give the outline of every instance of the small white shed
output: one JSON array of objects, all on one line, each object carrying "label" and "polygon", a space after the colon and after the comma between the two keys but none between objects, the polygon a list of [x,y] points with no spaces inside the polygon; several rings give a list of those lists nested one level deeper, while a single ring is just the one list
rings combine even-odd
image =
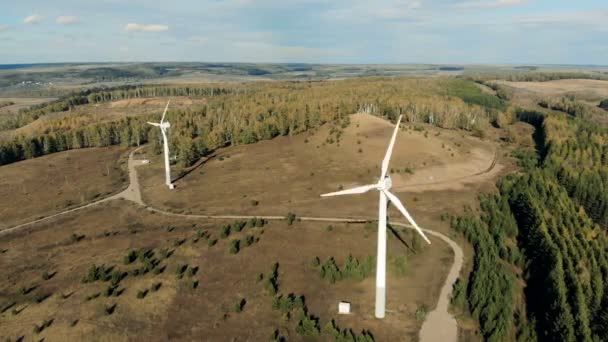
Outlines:
[{"label": "small white shed", "polygon": [[339,301],[338,312],[340,314],[350,314],[351,305],[349,302],[345,302],[341,301],[340,303]]}]

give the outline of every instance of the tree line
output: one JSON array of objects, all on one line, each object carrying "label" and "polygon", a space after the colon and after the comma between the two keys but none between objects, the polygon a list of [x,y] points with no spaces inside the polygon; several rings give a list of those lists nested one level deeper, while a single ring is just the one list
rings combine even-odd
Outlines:
[{"label": "tree line", "polygon": [[227,87],[219,85],[171,86],[147,85],[125,85],[108,88],[94,88],[81,91],[65,96],[53,101],[21,109],[16,115],[0,117],[0,130],[6,130],[18,128],[36,120],[41,117],[52,113],[68,111],[77,106],[88,104],[93,104],[126,99],[147,97],[188,96],[195,97],[214,96],[231,92]]},{"label": "tree line", "polygon": [[517,82],[542,82],[566,79],[583,79],[604,80],[608,80],[608,76],[602,74],[596,73],[572,72],[528,72],[524,73],[516,73],[494,74],[480,74],[467,76],[467,79],[478,81],[503,80]]},{"label": "tree line", "polygon": [[[453,226],[463,233],[475,248],[474,267],[467,281],[467,302],[474,318],[479,321],[481,332],[486,340],[555,341],[606,341],[608,337],[608,258],[605,254],[608,244],[606,235],[608,209],[606,194],[608,158],[608,130],[579,117],[528,111],[521,111],[518,118],[535,125],[538,156],[531,161],[529,153],[519,153],[523,170],[499,179],[497,194],[480,196],[482,214],[478,219],[470,212],[453,220]],[[525,288],[514,281],[519,273],[523,279]],[[524,306],[514,298],[522,298]]]},{"label": "tree line", "polygon": [[[498,112],[491,100],[478,100],[484,97],[476,86],[448,95],[463,80],[445,79],[397,79],[371,78],[329,82],[272,82],[234,85],[229,88],[166,86],[125,87],[110,91],[90,91],[43,108],[68,108],[78,101],[91,103],[143,96],[213,95],[206,98],[205,104],[184,109],[170,109],[166,115],[172,126],[169,133],[172,154],[179,165],[186,166],[191,165],[202,156],[220,147],[251,143],[284,135],[295,134],[317,128],[325,123],[343,119],[352,113],[365,112],[395,121],[400,114],[408,122],[426,122],[440,127],[470,130],[483,130]],[[156,151],[160,153],[160,133],[144,123],[152,117],[140,116],[105,122],[83,114],[46,118],[37,134],[21,135],[0,141],[0,165],[51,153],[76,148],[107,146],[117,144],[133,146],[150,141]],[[31,110],[45,110],[41,108]]]}]

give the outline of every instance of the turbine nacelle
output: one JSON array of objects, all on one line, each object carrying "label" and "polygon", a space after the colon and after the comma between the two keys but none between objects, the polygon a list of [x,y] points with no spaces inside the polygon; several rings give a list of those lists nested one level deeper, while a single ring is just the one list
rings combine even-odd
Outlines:
[{"label": "turbine nacelle", "polygon": [[385,190],[389,190],[392,186],[392,181],[390,176],[388,175],[387,174],[384,178],[384,179],[379,180],[377,184],[377,190],[381,191]]},{"label": "turbine nacelle", "polygon": [[160,127],[161,129],[165,130],[171,127],[169,122],[163,122],[159,123],[147,122],[147,123],[156,127]]}]

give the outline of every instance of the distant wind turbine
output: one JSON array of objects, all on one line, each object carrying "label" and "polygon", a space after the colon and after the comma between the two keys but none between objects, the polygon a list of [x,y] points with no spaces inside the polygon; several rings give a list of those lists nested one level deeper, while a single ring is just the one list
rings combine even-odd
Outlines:
[{"label": "distant wind turbine", "polygon": [[162,134],[163,140],[164,155],[166,179],[165,180],[166,184],[170,189],[174,189],[174,186],[171,181],[170,169],[169,158],[169,150],[167,136],[167,129],[170,128],[170,123],[164,120],[170,101],[169,100],[164,111],[160,123],[146,122],[149,124],[160,128]]},{"label": "distant wind turbine", "polygon": [[387,151],[382,163],[380,180],[375,184],[367,185],[321,195],[321,197],[356,194],[361,194],[375,189],[380,193],[379,206],[378,231],[377,256],[376,281],[376,293],[375,316],[378,318],[385,318],[386,288],[386,249],[387,239],[386,235],[387,221],[387,206],[389,201],[401,212],[427,243],[431,243],[397,197],[389,191],[392,185],[391,179],[387,172],[392,152],[399,126],[402,117],[400,116],[398,120]]}]

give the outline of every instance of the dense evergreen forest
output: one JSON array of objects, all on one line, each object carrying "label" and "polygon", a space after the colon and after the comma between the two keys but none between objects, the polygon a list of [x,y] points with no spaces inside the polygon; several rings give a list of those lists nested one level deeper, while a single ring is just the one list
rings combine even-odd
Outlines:
[{"label": "dense evergreen forest", "polygon": [[455,296],[466,296],[466,301],[473,315],[480,323],[480,330],[486,340],[555,341],[608,341],[608,260],[605,252],[608,246],[606,235],[608,224],[608,130],[591,123],[583,118],[521,110],[518,118],[535,126],[536,130],[537,153],[518,153],[523,171],[503,177],[498,183],[498,194],[481,197],[482,218],[477,218],[471,212],[452,221],[454,228],[464,233],[475,248],[474,269],[465,285],[459,284]]},{"label": "dense evergreen forest", "polygon": [[[265,82],[216,86],[141,86],[91,90],[26,110],[21,114],[27,121],[53,112],[70,110],[73,106],[132,98],[159,96],[185,96],[206,98],[206,105],[168,111],[167,118],[171,123],[170,142],[178,163],[187,167],[207,153],[223,146],[253,143],[257,141],[306,131],[356,112],[365,112],[394,120],[402,113],[407,122],[428,123],[441,127],[468,130],[480,135],[489,123],[498,120],[506,104],[495,96],[483,93],[472,82],[455,79],[370,78],[364,79],[324,82]],[[0,142],[0,165],[68,149],[119,144],[134,146],[149,141],[159,149],[160,134],[144,122],[152,119],[150,115],[126,117],[116,121],[99,122],[98,118],[87,119],[83,116],[64,115],[44,120],[44,131],[35,134],[12,136]]]}]

